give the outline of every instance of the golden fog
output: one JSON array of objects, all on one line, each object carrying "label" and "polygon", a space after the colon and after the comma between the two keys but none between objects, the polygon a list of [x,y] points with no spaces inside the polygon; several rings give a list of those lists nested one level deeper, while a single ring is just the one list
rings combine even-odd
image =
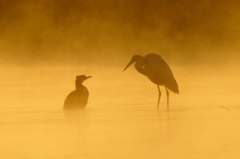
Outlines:
[{"label": "golden fog", "polygon": [[[239,124],[240,82],[239,66],[240,34],[240,0],[234,0],[137,0],[0,0],[0,66],[1,80],[0,121],[1,151],[0,158],[47,158],[105,158],[128,159],[137,158],[141,159],[176,158],[190,159],[195,158],[215,158],[219,159],[234,158],[239,158],[240,128]],[[159,109],[157,109],[158,89],[151,81],[136,71],[133,66],[122,72],[134,54],[144,55],[151,52],[161,55],[171,68],[179,86],[180,95],[170,92],[170,112],[167,111],[167,97],[165,89],[161,87],[162,94]],[[89,99],[86,108],[80,111],[63,111],[63,103],[69,93],[75,89],[75,76],[83,74],[93,77],[83,82],[89,91]]]},{"label": "golden fog", "polygon": [[189,0],[172,1],[166,0],[135,0],[131,1],[125,0],[107,0],[103,1],[93,0],[84,1],[80,0],[71,0],[67,1],[63,0],[15,1],[2,1],[0,3],[0,57],[2,65],[75,65],[79,66],[87,64],[93,65],[97,64],[105,66],[114,65],[122,66],[135,54],[145,54],[151,52],[158,53],[167,61],[177,65],[188,65],[231,64],[236,64],[239,54],[240,15],[238,11],[240,8],[240,2],[233,0],[226,1],[212,0],[193,1]]}]

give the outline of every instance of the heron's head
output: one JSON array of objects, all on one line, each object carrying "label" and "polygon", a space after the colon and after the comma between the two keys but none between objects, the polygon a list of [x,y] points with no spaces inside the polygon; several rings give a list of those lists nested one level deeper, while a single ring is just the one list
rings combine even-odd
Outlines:
[{"label": "heron's head", "polygon": [[131,60],[128,64],[123,71],[124,71],[132,64],[136,62],[141,63],[142,63],[143,66],[144,64],[144,57],[143,57],[140,55],[134,55]]},{"label": "heron's head", "polygon": [[87,79],[93,77],[91,76],[79,75],[77,76],[76,77],[76,84],[82,84],[84,80],[85,81]]}]

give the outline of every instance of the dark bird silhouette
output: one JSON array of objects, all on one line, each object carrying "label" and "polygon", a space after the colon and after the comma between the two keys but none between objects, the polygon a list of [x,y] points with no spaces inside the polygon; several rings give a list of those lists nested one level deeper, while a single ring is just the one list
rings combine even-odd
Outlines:
[{"label": "dark bird silhouette", "polygon": [[143,57],[139,55],[134,55],[129,63],[125,68],[123,71],[125,71],[131,64],[135,63],[135,67],[138,72],[148,77],[150,81],[157,85],[158,91],[159,92],[157,108],[159,107],[160,100],[161,96],[161,92],[159,86],[159,85],[162,86],[163,85],[165,87],[167,96],[167,106],[169,110],[169,94],[168,90],[170,90],[175,93],[179,94],[178,84],[177,83],[170,68],[164,60],[159,55],[152,53],[150,53]]},{"label": "dark bird silhouette", "polygon": [[63,109],[77,109],[82,108],[82,110],[86,106],[88,101],[89,93],[88,89],[82,84],[86,79],[91,78],[91,76],[79,75],[81,76],[76,76],[75,84],[76,88],[76,90],[72,91],[67,97],[64,102],[64,105]]}]

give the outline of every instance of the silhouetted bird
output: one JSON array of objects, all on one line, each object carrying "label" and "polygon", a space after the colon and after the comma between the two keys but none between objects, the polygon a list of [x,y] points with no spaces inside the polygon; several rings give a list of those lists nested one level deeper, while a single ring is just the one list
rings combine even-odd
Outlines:
[{"label": "silhouetted bird", "polygon": [[86,106],[88,101],[89,93],[88,89],[82,84],[86,79],[91,78],[91,76],[79,75],[81,76],[76,76],[75,84],[76,88],[76,90],[72,91],[67,97],[65,100],[63,109],[77,109],[82,108],[82,109]]},{"label": "silhouetted bird", "polygon": [[129,63],[123,71],[125,71],[129,66],[135,62],[135,67],[138,72],[148,77],[149,79],[150,80],[157,85],[158,91],[159,92],[157,108],[159,107],[160,99],[161,95],[161,91],[160,90],[159,85],[164,85],[166,90],[167,96],[167,105],[169,110],[169,94],[168,89],[175,93],[179,94],[178,84],[177,83],[170,68],[164,60],[159,55],[152,53],[150,53],[143,57],[139,55],[134,55]]}]

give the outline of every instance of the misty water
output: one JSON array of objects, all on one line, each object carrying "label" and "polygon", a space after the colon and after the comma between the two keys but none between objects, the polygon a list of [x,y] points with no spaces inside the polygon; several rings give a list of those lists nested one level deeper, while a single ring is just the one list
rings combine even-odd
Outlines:
[{"label": "misty water", "polygon": [[[195,70],[178,67],[172,67],[176,79],[179,85],[180,95],[170,92],[170,112],[167,111],[165,89],[161,87],[162,95],[159,111],[156,109],[157,103],[157,87],[146,78],[138,73],[133,67],[122,73],[123,68],[114,67],[108,68],[99,68],[91,67],[87,68],[75,67],[9,67],[0,69],[1,74],[0,127],[1,142],[0,147],[0,158],[29,158],[40,159],[67,158],[71,159],[84,158],[126,158],[130,159],[135,158],[143,159],[148,158],[156,159],[161,158],[181,158],[185,159],[200,158],[237,158],[240,154],[240,108],[240,82],[240,75],[222,70],[218,72],[204,71],[200,72]],[[85,110],[67,111],[62,110],[64,99],[74,88],[75,76],[83,74],[93,76],[84,82],[90,93],[89,102]]]}]

